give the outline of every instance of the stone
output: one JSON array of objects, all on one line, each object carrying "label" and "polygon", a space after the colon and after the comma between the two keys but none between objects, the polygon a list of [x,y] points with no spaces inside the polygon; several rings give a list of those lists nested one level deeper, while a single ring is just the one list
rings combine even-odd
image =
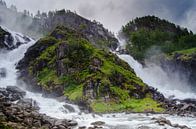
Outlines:
[{"label": "stone", "polygon": [[77,126],[79,124],[77,122],[73,120],[69,120],[68,122],[68,126]]},{"label": "stone", "polygon": [[91,125],[98,126],[105,125],[105,122],[100,121],[96,121],[96,122],[91,123]]},{"label": "stone", "polygon": [[152,129],[150,127],[146,126],[141,126],[136,129]]},{"label": "stone", "polygon": [[79,127],[77,128],[79,129],[86,129],[86,126],[81,126]]},{"label": "stone", "polygon": [[71,106],[67,104],[66,104],[62,106],[64,106],[64,108],[65,108],[70,112],[75,112],[75,109]]},{"label": "stone", "polygon": [[22,90],[16,86],[7,86],[6,90],[13,93],[20,94],[22,97],[26,95],[26,92]]}]

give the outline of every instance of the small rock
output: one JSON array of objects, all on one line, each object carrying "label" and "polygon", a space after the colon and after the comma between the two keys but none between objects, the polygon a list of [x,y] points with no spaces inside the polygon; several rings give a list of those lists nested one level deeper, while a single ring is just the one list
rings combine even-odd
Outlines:
[{"label": "small rock", "polygon": [[26,92],[22,90],[16,86],[7,86],[6,90],[13,93],[20,94],[22,97],[26,95]]},{"label": "small rock", "polygon": [[86,126],[82,126],[77,129],[86,129]]},{"label": "small rock", "polygon": [[96,122],[91,123],[91,125],[98,126],[105,125],[105,122],[100,121],[96,121]]},{"label": "small rock", "polygon": [[69,120],[68,122],[68,126],[77,126],[79,124],[77,122],[73,120]]},{"label": "small rock", "polygon": [[67,104],[66,104],[63,106],[67,109],[68,109],[69,112],[75,112],[75,109],[71,106]]}]

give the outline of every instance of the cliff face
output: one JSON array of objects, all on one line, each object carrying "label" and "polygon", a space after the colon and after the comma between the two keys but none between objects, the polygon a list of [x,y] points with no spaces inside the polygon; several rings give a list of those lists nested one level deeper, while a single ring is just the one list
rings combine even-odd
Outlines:
[{"label": "cliff face", "polygon": [[31,41],[31,39],[30,38],[19,33],[13,32],[9,30],[5,29],[7,28],[3,29],[1,26],[0,29],[0,50],[10,50],[14,49],[18,47],[22,44],[25,44]]},{"label": "cliff face", "polygon": [[95,21],[93,21],[93,22],[82,17],[77,14],[72,12],[68,10],[61,10],[52,12],[44,13],[40,13],[35,16],[32,16],[26,9],[22,14],[21,12],[17,12],[17,9],[13,7],[11,8],[7,8],[6,4],[0,3],[0,24],[5,26],[13,30],[17,31],[35,38],[39,38],[42,36],[47,34],[55,29],[58,25],[62,25],[68,28],[83,32],[87,39],[91,41],[91,43],[97,47],[104,48],[116,49],[118,44],[117,45],[118,41],[117,40],[112,33],[111,33],[106,29],[99,23]]},{"label": "cliff face", "polygon": [[21,78],[33,85],[33,89],[36,88],[40,89],[47,94],[51,94],[57,96],[65,95],[70,100],[79,104],[85,105],[90,109],[96,112],[129,111],[141,112],[148,111],[154,111],[158,112],[163,111],[158,100],[164,99],[164,97],[142,82],[142,80],[137,77],[132,68],[130,68],[128,64],[121,60],[115,55],[102,49],[95,48],[90,41],[80,32],[62,26],[56,28],[51,34],[46,37],[39,40],[36,44],[29,48],[24,57],[20,62],[18,66],[21,72]]},{"label": "cliff face", "polygon": [[5,43],[5,39],[7,35],[9,38],[10,35],[11,34],[7,32],[0,27],[0,48],[6,48],[7,47]]},{"label": "cliff face", "polygon": [[193,49],[188,49],[180,51],[173,52],[170,56],[169,55],[166,61],[168,65],[169,63],[172,67],[174,72],[176,70],[180,71],[187,76],[189,84],[191,85],[193,90],[195,90],[196,82],[196,48],[191,48]]}]

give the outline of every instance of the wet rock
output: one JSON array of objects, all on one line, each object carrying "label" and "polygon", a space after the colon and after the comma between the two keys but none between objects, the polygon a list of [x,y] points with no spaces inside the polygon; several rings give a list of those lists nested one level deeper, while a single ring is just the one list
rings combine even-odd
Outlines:
[{"label": "wet rock", "polygon": [[136,129],[152,129],[150,127],[146,126],[141,126]]},{"label": "wet rock", "polygon": [[101,121],[97,121],[92,123],[91,124],[91,125],[98,126],[105,125],[105,122]]},{"label": "wet rock", "polygon": [[76,121],[72,120],[68,120],[68,124],[67,122],[68,126],[77,126],[78,124]]},{"label": "wet rock", "polygon": [[[11,121],[10,127],[24,129],[30,129],[28,128],[36,129],[40,128],[49,129],[55,129],[53,128],[62,129],[67,129],[77,125],[77,122],[76,122],[72,120],[68,120],[64,119],[65,120],[61,120],[54,118],[52,118],[43,114],[40,114],[38,111],[38,106],[36,102],[31,99],[18,98],[18,102],[17,103],[13,103],[11,102],[12,98],[9,97],[13,97],[14,91],[16,91],[20,93],[18,89],[18,88],[9,87],[5,89],[4,88],[0,88],[0,122],[5,122],[3,123],[9,124]],[[6,94],[9,93],[8,95]]]},{"label": "wet rock", "polygon": [[10,92],[20,94],[23,98],[26,94],[27,93],[16,86],[7,86],[6,90]]},{"label": "wet rock", "polygon": [[66,105],[62,105],[70,112],[75,112],[75,109],[71,106],[67,104],[64,104]]},{"label": "wet rock", "polygon": [[26,108],[32,108],[36,110],[39,110],[39,107],[36,101],[35,101],[31,99],[25,98],[20,100],[16,103],[19,105]]},{"label": "wet rock", "polygon": [[173,124],[172,124],[170,120],[167,120],[167,119],[163,117],[158,117],[160,118],[152,118],[153,121],[154,119],[156,124],[157,122],[160,126],[164,126],[167,125],[171,127],[182,129],[191,129],[185,125]]},{"label": "wet rock", "polygon": [[68,100],[66,96],[62,96],[54,98],[60,102],[64,102]]}]

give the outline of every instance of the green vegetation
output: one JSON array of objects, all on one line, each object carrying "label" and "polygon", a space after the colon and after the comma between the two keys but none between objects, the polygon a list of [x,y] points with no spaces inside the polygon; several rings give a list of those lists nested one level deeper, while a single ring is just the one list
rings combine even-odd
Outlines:
[{"label": "green vegetation", "polygon": [[131,21],[126,25],[123,28],[123,32],[128,39],[128,43],[126,48],[129,53],[135,58],[141,61],[145,58],[146,54],[154,47],[158,48],[159,49],[163,52],[167,54],[170,54],[175,51],[178,51],[191,48],[196,47],[196,35],[193,35],[193,33],[188,31],[185,27],[185,29],[178,26],[165,20],[162,20],[154,16],[145,16],[147,17],[136,18],[135,20]]},{"label": "green vegetation", "polygon": [[106,103],[98,100],[92,103],[91,105],[92,109],[95,109],[93,110],[98,113],[109,112],[107,113],[114,112],[123,111],[140,112],[164,112],[164,110],[165,109],[161,108],[161,105],[150,98],[145,98],[141,100],[135,99],[130,99],[125,101],[121,103],[109,102]]},{"label": "green vegetation", "polygon": [[192,49],[187,49],[179,51],[175,51],[170,54],[167,55],[167,58],[170,60],[177,59],[175,58],[179,59],[184,62],[185,61],[190,61],[194,59],[196,54],[196,48],[190,48]]},{"label": "green vegetation", "polygon": [[[53,91],[55,88],[60,86],[63,89],[62,94],[68,97],[71,101],[78,102],[82,101],[90,105],[93,111],[98,112],[102,112],[123,111],[127,110],[136,112],[153,111],[160,112],[165,109],[161,108],[159,103],[152,99],[152,93],[148,91],[148,86],[143,83],[141,79],[137,77],[132,68],[129,67],[129,65],[110,52],[102,49],[98,49],[93,46],[86,38],[76,31],[63,27],[57,27],[51,34],[44,38],[39,40],[30,50],[26,55],[35,55],[30,53],[35,53],[36,51],[37,56],[33,57],[27,63],[29,70],[29,74],[37,79],[38,84],[45,90]],[[37,48],[45,48],[41,51],[37,52]]]},{"label": "green vegetation", "polygon": [[0,129],[13,129],[13,128],[4,124],[0,122]]},{"label": "green vegetation", "polygon": [[173,52],[176,53],[189,55],[196,54],[196,46],[195,48],[187,49],[179,51]]}]

